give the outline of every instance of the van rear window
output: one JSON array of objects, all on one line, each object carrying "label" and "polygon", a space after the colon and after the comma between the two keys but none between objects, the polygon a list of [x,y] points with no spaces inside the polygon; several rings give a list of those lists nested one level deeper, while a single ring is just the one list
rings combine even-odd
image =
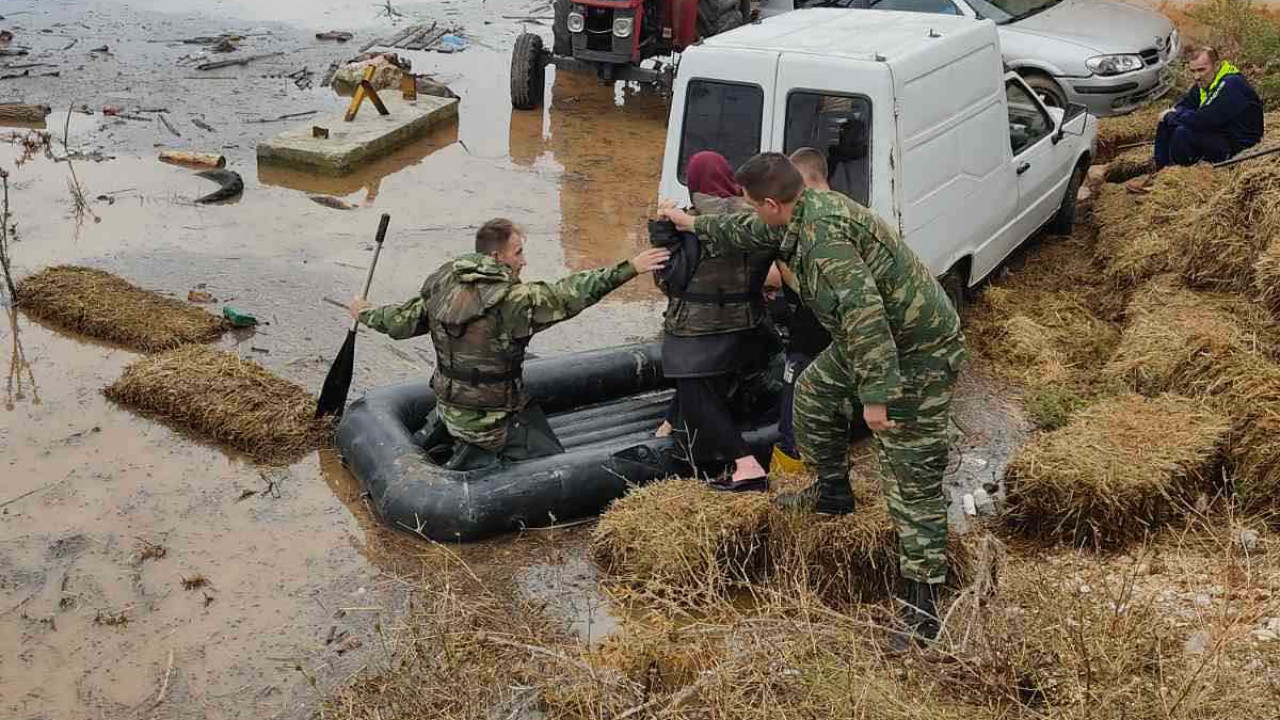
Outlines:
[{"label": "van rear window", "polygon": [[863,97],[810,91],[794,91],[788,95],[784,145],[784,152],[790,154],[803,147],[814,148],[826,160],[828,171],[828,182],[832,189],[840,192],[867,206],[870,195],[870,178],[871,106],[869,100]]},{"label": "van rear window", "polygon": [[678,172],[680,183],[686,183],[686,168],[689,158],[700,151],[715,151],[724,156],[735,169],[760,151],[760,136],[764,101],[762,88],[755,85],[699,80],[692,80],[687,87]]}]

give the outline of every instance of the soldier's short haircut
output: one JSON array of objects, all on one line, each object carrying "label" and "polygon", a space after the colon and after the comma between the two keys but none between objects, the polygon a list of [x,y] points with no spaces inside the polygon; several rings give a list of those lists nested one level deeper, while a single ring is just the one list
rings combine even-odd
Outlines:
[{"label": "soldier's short haircut", "polygon": [[513,235],[518,234],[521,230],[511,221],[504,218],[495,218],[483,224],[476,233],[475,244],[475,252],[483,254],[488,254],[502,251]]},{"label": "soldier's short haircut", "polygon": [[743,164],[736,172],[735,179],[754,200],[772,199],[780,203],[788,203],[796,200],[804,189],[804,181],[799,171],[787,156],[777,152],[765,152],[755,156]]},{"label": "soldier's short haircut", "polygon": [[829,174],[828,162],[822,152],[812,147],[803,147],[790,154],[790,160],[803,175],[808,178],[826,180]]}]

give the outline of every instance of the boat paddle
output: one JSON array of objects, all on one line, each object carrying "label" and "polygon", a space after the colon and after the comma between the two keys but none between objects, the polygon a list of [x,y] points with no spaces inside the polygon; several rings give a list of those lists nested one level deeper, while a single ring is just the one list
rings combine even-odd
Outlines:
[{"label": "boat paddle", "polygon": [[[327,375],[317,404],[316,417],[341,416],[344,410],[353,374],[354,364],[355,344],[359,321],[355,320]],[[383,213],[377,233],[374,254],[370,264],[363,290],[360,297],[364,299],[368,297],[374,273],[383,244],[390,220],[390,215]]]}]

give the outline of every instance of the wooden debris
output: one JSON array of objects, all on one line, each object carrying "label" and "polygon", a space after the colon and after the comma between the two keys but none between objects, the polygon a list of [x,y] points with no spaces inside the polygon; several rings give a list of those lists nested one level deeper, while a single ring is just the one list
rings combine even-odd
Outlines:
[{"label": "wooden debris", "polygon": [[205,71],[219,69],[235,66],[243,66],[255,61],[268,58],[283,56],[284,52],[269,53],[249,56],[242,58],[207,63],[196,66],[196,70]]},{"label": "wooden debris", "polygon": [[168,150],[160,153],[159,159],[165,162],[206,167],[224,168],[226,164],[226,157],[220,154],[187,151]]},{"label": "wooden debris", "polygon": [[172,125],[164,114],[159,114],[158,117],[162,124],[174,135],[181,138],[181,133]]},{"label": "wooden debris", "polygon": [[12,122],[25,123],[42,123],[51,111],[50,106],[13,103],[9,104],[0,104],[0,123]]}]

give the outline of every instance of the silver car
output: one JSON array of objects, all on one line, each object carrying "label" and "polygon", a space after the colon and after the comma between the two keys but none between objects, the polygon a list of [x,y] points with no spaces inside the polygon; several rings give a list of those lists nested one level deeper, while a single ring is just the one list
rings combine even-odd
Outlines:
[{"label": "silver car", "polygon": [[1175,79],[1170,63],[1178,57],[1179,37],[1173,23],[1161,13],[1112,0],[764,0],[759,7],[761,18],[798,8],[823,7],[924,12],[991,19],[997,24],[1006,66],[1018,72],[1051,106],[1064,107],[1069,102],[1084,104],[1096,117],[1125,113],[1169,91]]}]

